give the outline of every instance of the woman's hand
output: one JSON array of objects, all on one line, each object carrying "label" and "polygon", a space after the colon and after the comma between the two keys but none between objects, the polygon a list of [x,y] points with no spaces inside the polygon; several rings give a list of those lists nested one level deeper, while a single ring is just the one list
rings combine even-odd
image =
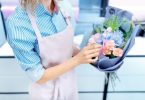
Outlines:
[{"label": "woman's hand", "polygon": [[99,56],[100,48],[101,50],[101,45],[97,44],[90,44],[85,47],[74,57],[77,62],[79,63],[77,64],[84,64],[91,63],[95,62],[96,59],[92,59],[98,57]]},{"label": "woman's hand", "polygon": [[100,49],[101,49],[101,46],[97,44],[89,44],[89,45],[82,49],[77,55],[58,65],[54,66],[51,67],[46,69],[43,76],[42,76],[40,80],[37,81],[38,84],[42,84],[48,82],[46,81],[51,80],[55,79],[61,75],[69,71],[81,64],[93,63],[94,61],[95,60],[91,58],[98,57]]}]

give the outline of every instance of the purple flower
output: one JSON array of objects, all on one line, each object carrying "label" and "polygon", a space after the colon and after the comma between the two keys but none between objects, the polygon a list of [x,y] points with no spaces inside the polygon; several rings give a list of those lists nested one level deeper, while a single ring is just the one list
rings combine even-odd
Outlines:
[{"label": "purple flower", "polygon": [[111,37],[111,40],[114,40],[116,47],[120,47],[124,44],[124,40],[123,33],[120,31],[118,30],[114,32]]},{"label": "purple flower", "polygon": [[117,47],[121,47],[124,43],[123,33],[121,31],[117,30],[118,31],[112,32],[104,31],[104,33],[100,35],[100,36],[97,40],[96,42],[100,44],[103,44],[103,41],[106,40],[114,40],[115,46]]}]

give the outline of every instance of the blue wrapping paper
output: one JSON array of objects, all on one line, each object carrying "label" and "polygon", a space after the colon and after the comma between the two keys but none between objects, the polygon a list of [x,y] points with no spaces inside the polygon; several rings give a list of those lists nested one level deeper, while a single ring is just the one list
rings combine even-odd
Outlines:
[{"label": "blue wrapping paper", "polygon": [[139,26],[135,26],[134,29],[134,30],[131,36],[123,50],[123,54],[122,57],[112,58],[111,59],[108,57],[104,56],[100,58],[98,58],[100,59],[91,65],[93,65],[101,71],[108,72],[112,72],[120,68],[123,63],[123,61],[129,51],[133,46],[135,42],[135,38],[137,33],[139,29]]},{"label": "blue wrapping paper", "polygon": [[[134,26],[133,31],[123,50],[123,54],[122,57],[112,58],[107,57],[102,55],[100,55],[98,60],[95,63],[91,64],[99,70],[105,72],[113,72],[117,70],[122,66],[123,62],[124,59],[129,51],[133,46],[135,42],[135,39],[136,35],[138,32],[140,28],[139,26]],[[129,12],[118,8],[112,7],[107,7],[106,14],[105,18],[109,18],[112,15],[117,15],[121,21],[122,18],[126,18],[128,22],[130,22],[132,18],[132,14]],[[81,48],[85,46],[86,45],[87,45],[89,39],[93,33],[89,34],[91,33],[85,35],[81,45]],[[127,29],[129,24],[130,23],[127,23],[123,26],[121,27],[125,30],[129,30]]]}]

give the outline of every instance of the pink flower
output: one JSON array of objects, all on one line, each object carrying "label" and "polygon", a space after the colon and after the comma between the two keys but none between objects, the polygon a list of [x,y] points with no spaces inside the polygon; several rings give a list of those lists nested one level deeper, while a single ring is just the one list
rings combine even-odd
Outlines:
[{"label": "pink flower", "polygon": [[103,47],[103,54],[106,55],[111,55],[111,50],[107,49],[109,48]]},{"label": "pink flower", "polygon": [[123,54],[123,50],[119,48],[114,48],[113,51],[113,55],[119,57],[121,57]]},{"label": "pink flower", "polygon": [[110,50],[113,50],[115,48],[115,44],[113,40],[105,40],[104,43],[104,47]]},{"label": "pink flower", "polygon": [[106,40],[104,41],[103,50],[103,54],[106,55],[111,55],[112,51],[115,47],[115,44],[113,40]]}]

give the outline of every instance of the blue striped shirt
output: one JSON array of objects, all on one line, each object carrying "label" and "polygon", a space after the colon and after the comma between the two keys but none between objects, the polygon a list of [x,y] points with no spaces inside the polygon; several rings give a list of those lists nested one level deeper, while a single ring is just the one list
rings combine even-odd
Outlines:
[{"label": "blue striped shirt", "polygon": [[[38,42],[37,41],[36,36],[32,27],[29,19],[27,14],[25,10],[23,10],[20,6],[18,7],[17,7],[15,11],[8,19],[6,23],[7,28],[7,32],[8,42],[12,48],[14,53],[15,57],[19,63],[22,68],[31,79],[31,80],[36,81],[37,81],[41,78],[44,73],[45,69],[43,68],[39,54]],[[67,25],[65,20],[60,10],[58,11],[60,12],[56,13],[54,11],[53,15],[49,15],[51,14],[47,11],[45,9],[42,4],[38,4],[34,12],[36,16],[36,22],[41,33],[43,37],[55,34],[65,29]],[[66,8],[68,12],[71,16],[71,21],[73,24],[74,27],[74,22],[72,10],[71,6],[66,2],[62,2],[58,4],[60,5],[58,6],[63,7],[64,11]]]}]

